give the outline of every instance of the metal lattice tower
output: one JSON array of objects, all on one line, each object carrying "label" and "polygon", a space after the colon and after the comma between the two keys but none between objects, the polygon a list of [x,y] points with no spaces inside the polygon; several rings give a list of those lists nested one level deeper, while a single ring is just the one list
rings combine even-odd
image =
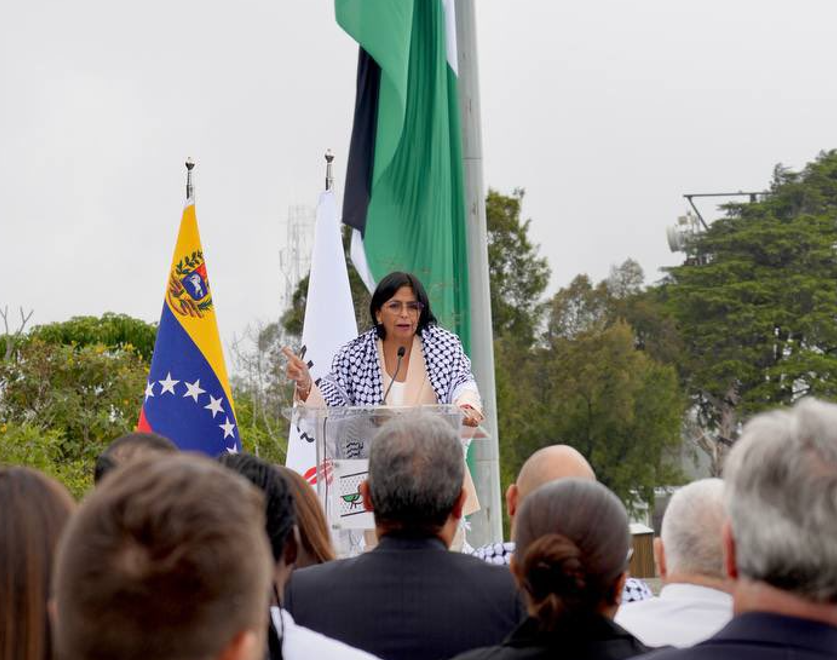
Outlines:
[{"label": "metal lattice tower", "polygon": [[284,291],[282,301],[282,309],[287,309],[291,307],[294,292],[300,280],[309,274],[311,263],[311,255],[313,244],[316,213],[314,208],[307,205],[298,204],[289,206],[286,227],[285,247],[280,250],[280,267],[284,282]]}]

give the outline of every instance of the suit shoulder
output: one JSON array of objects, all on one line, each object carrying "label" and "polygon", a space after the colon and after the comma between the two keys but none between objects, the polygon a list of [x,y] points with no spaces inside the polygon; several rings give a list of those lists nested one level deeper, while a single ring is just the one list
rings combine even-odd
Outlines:
[{"label": "suit shoulder", "polygon": [[332,581],[337,578],[344,572],[351,569],[358,558],[350,558],[346,559],[339,559],[294,570],[291,575],[288,585],[292,588],[304,585],[308,585],[322,581]]},{"label": "suit shoulder", "polygon": [[473,576],[481,581],[502,586],[512,586],[514,589],[514,579],[508,566],[495,565],[473,556],[462,553],[452,552],[448,554],[451,560],[464,574]]}]

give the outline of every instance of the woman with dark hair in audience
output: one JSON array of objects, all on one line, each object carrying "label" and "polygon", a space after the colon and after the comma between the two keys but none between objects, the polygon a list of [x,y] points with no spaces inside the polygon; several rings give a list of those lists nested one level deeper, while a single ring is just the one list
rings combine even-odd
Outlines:
[{"label": "woman with dark hair in audience", "polygon": [[456,660],[529,660],[559,657],[566,660],[620,660],[645,653],[650,650],[613,622],[627,574],[630,538],[627,515],[619,499],[603,485],[587,480],[568,478],[545,484],[534,491],[525,499],[516,519],[515,532],[516,552],[511,561],[511,569],[526,601],[529,617],[499,646],[474,650],[457,656]]},{"label": "woman with dark hair in audience", "polygon": [[377,660],[374,656],[296,624],[290,614],[281,607],[283,591],[296,563],[300,544],[296,521],[295,502],[289,482],[271,465],[255,456],[247,454],[224,454],[217,459],[220,463],[247,479],[264,494],[266,531],[275,563],[273,584],[265,587],[272,589],[275,606],[271,607],[267,651],[269,660],[292,660],[323,657],[338,660]]},{"label": "woman with dark hair in audience", "polygon": [[273,466],[287,482],[293,495],[297,524],[300,536],[300,545],[296,562],[296,568],[303,568],[311,565],[320,564],[335,559],[335,554],[324,514],[319,499],[311,486],[299,473],[284,466],[275,465]]},{"label": "woman with dark hair in audience", "polygon": [[67,490],[59,483],[34,470],[23,467],[0,467],[0,660],[48,660],[52,655],[47,608],[49,598],[53,556],[59,536],[75,507],[75,503]]}]

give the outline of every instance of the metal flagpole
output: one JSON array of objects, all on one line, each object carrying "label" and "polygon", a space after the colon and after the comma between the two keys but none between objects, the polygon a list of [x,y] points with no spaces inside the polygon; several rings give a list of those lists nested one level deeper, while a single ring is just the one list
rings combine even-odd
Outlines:
[{"label": "metal flagpole", "polygon": [[333,170],[332,165],[334,158],[334,153],[328,148],[324,156],[327,164],[326,169],[325,190],[328,191],[333,189],[334,183]]},{"label": "metal flagpole", "polygon": [[478,546],[489,542],[502,540],[502,516],[499,470],[499,451],[488,255],[484,181],[483,177],[480,105],[474,0],[455,0],[458,75],[464,171],[467,211],[467,234],[471,311],[471,336],[472,368],[482,396],[485,414],[484,426],[490,437],[472,442],[471,449],[475,457],[475,482],[482,509],[470,518],[472,529],[468,536],[470,544]]},{"label": "metal flagpole", "polygon": [[194,192],[192,174],[195,164],[192,158],[188,157],[185,164],[187,171],[187,175],[186,194],[187,200],[192,200],[194,196]]}]

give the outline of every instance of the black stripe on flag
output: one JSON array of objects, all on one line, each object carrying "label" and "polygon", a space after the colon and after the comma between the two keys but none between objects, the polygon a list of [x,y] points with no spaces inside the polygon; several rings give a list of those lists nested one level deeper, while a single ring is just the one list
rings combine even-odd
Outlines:
[{"label": "black stripe on flag", "polygon": [[381,70],[377,63],[364,49],[360,47],[358,61],[355,112],[347,168],[343,205],[343,222],[364,234],[371,192]]}]

